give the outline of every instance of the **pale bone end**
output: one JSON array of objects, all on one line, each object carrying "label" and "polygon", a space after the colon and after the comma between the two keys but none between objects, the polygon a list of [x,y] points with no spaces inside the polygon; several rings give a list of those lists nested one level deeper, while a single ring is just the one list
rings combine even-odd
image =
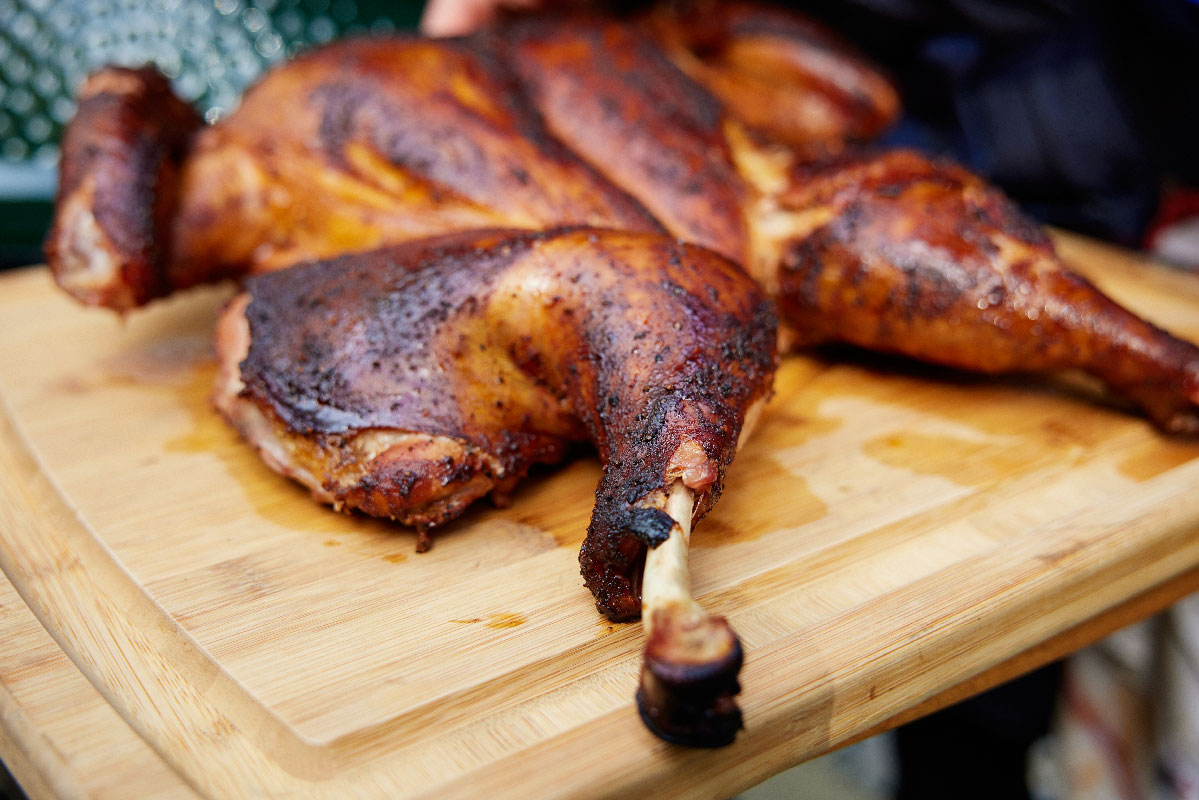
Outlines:
[{"label": "pale bone end", "polygon": [[668,539],[647,553],[642,598],[646,645],[637,702],[640,715],[649,729],[665,741],[691,747],[720,747],[731,743],[742,726],[742,714],[734,699],[740,690],[738,675],[743,659],[741,644],[725,619],[708,615],[692,598],[687,560],[694,495],[682,482],[675,482],[666,501],[666,512],[676,523]]}]

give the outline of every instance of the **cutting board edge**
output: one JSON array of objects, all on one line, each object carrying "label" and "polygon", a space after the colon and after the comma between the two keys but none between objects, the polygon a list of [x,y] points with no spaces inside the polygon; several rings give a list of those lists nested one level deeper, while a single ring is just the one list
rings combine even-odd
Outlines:
[{"label": "cutting board edge", "polygon": [[[53,480],[44,473],[30,444],[20,432],[6,400],[0,394],[0,521],[0,568],[28,608],[79,671],[130,726],[195,789],[208,796],[278,795],[281,789],[295,790],[310,780],[328,776],[328,749],[305,740],[258,702],[162,609],[84,522]],[[160,708],[150,688],[178,703],[170,709]]]}]

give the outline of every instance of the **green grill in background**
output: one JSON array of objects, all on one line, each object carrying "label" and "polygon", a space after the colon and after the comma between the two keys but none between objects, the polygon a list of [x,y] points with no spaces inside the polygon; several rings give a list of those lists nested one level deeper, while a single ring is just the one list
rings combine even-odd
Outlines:
[{"label": "green grill in background", "polygon": [[342,35],[378,33],[415,28],[424,3],[419,0],[119,0],[0,0],[0,268],[41,261],[41,242],[50,219],[59,141],[63,126],[74,114],[73,92],[88,72],[109,62],[133,66],[154,63],[170,78],[179,95],[197,106],[211,123],[232,110],[246,87],[267,67],[305,48]]}]

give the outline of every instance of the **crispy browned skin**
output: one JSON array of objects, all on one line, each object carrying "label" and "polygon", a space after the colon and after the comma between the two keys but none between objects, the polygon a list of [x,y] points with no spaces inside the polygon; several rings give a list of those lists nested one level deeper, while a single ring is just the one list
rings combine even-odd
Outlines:
[{"label": "crispy browned skin", "polygon": [[[719,102],[673,67],[649,38],[618,25],[557,19],[547,27],[516,25],[534,59],[562,72],[553,85],[526,84],[536,73],[515,69],[506,39],[487,32],[464,39],[430,41],[407,37],[342,41],[310,52],[269,74],[249,91],[232,116],[199,132],[183,154],[172,131],[177,100],[148,105],[131,96],[80,115],[70,124],[63,152],[64,170],[86,177],[98,172],[87,150],[73,144],[117,122],[127,151],[138,141],[163,142],[161,164],[179,170],[179,188],[153,184],[135,197],[94,197],[65,183],[46,257],[64,287],[89,304],[129,308],[171,291],[214,280],[452,231],[494,226],[540,229],[566,223],[673,233],[746,263],[754,255],[745,230],[748,198],[731,166]],[[59,255],[87,235],[87,225],[65,210],[77,206],[117,220],[105,232],[118,239],[149,213],[169,212],[171,225],[150,240],[159,252],[146,277],[116,254],[108,285],[86,291],[64,278],[71,266]],[[582,159],[547,130],[535,103],[542,102],[582,133],[595,121],[600,97],[607,115],[631,121],[648,114],[635,136],[596,136]],[[790,97],[831,92],[834,83],[803,79],[774,85]],[[780,36],[781,47],[808,48],[808,40]],[[139,78],[165,94],[166,81],[149,73]],[[130,272],[153,291],[125,285]],[[741,30],[734,24],[723,40],[735,42]],[[117,159],[136,160],[114,143]],[[99,170],[98,181],[107,186],[115,178]],[[128,70],[98,72],[96,81]],[[874,74],[866,66],[844,68]]]},{"label": "crispy browned skin", "polygon": [[1199,349],[1145,322],[1104,296],[1088,281],[1063,267],[1045,233],[1021,214],[1003,195],[960,167],[932,161],[916,153],[902,151],[804,168],[785,202],[806,211],[812,230],[789,244],[780,269],[779,310],[808,345],[834,340],[988,374],[1082,368],[1137,406],[1162,429],[1175,433],[1199,433]]},{"label": "crispy browned skin", "polygon": [[[771,41],[767,52],[836,63],[849,58],[834,46],[807,45],[801,24],[739,2],[706,23],[717,33],[696,33],[687,18],[657,17],[637,28],[594,17],[519,20],[466,39],[435,41],[400,39],[347,41],[313,52],[267,76],[231,118],[196,135],[181,168],[179,198],[160,287],[183,286],[233,273],[276,268],[299,260],[361,250],[447,231],[498,225],[536,229],[572,221],[633,230],[665,230],[739,260],[782,305],[785,341],[804,343],[838,338],[984,372],[1080,367],[1091,370],[1168,431],[1196,430],[1196,350],[1122,310],[1062,267],[1038,229],[974,176],[909,153],[820,161],[767,139],[758,128],[775,129],[742,109],[704,70],[699,84],[678,65],[703,56],[708,70],[738,74],[755,69],[743,59],[716,59],[711,42]],[[61,199],[54,241],[87,241],[88,227],[63,223],[70,209],[93,208],[95,219],[144,220],[148,193],[77,194],[72,190]],[[787,72],[779,84],[784,97],[828,94],[843,83],[870,101],[844,105],[852,119],[883,118],[890,113],[867,67],[844,68],[856,78],[805,82]],[[127,307],[145,296],[121,283],[157,257],[112,270],[114,286],[78,293],[89,302]],[[647,33],[671,28],[687,45],[659,51]],[[64,152],[64,175],[88,171],[87,155],[69,147]],[[149,114],[147,136],[170,142],[176,126]],[[50,247],[51,264],[61,273],[61,248]],[[131,119],[119,101],[107,112]],[[100,125],[91,112],[75,124]],[[790,139],[805,138],[798,122]],[[811,294],[819,273],[822,295]]]},{"label": "crispy browned skin", "polygon": [[592,18],[528,18],[513,21],[497,33],[495,48],[506,48],[527,92],[556,136],[591,163],[601,164],[608,179],[642,201],[672,233],[745,264],[751,259],[747,189],[735,166],[724,131],[725,112],[715,97],[701,90],[672,64],[653,41],[635,28]]},{"label": "crispy browned skin", "polygon": [[[482,40],[441,42],[399,37],[338,42],[305,55],[270,74],[249,91],[236,112],[218,125],[200,130],[179,166],[178,207],[172,186],[152,182],[135,195],[120,194],[120,176],[106,170],[110,161],[132,161],[144,173],[139,143],[162,141],[159,152],[177,154],[175,111],[165,80],[153,73],[112,69],[99,72],[91,83],[139,80],[151,89],[115,95],[88,106],[70,123],[63,153],[64,174],[80,178],[65,184],[58,206],[58,223],[48,243],[48,260],[64,287],[89,304],[114,305],[109,299],[131,293],[123,287],[129,272],[154,291],[132,291],[131,306],[172,290],[239,274],[279,268],[292,263],[455,231],[498,226],[539,229],[570,223],[660,232],[661,226],[643,207],[549,135],[507,68]],[[134,260],[114,277],[111,290],[80,292],[63,279],[68,266],[60,256],[69,241],[79,238],[78,223],[64,213],[76,203],[93,210],[113,239],[137,235],[170,254],[149,264],[154,274],[142,280],[144,260]],[[150,206],[170,209],[173,224],[156,239],[135,228]],[[115,126],[122,139],[106,147],[107,159],[92,158],[89,142]],[[94,180],[108,195],[83,194]],[[175,166],[170,158],[155,151],[156,165]]]},{"label": "crispy browned skin", "polygon": [[55,223],[46,240],[46,256],[62,286],[85,303],[126,311],[168,293],[174,288],[163,276],[171,257],[169,228],[176,214],[178,191],[178,164],[202,122],[196,113],[173,94],[167,80],[154,69],[109,68],[92,75],[80,89],[78,110],[64,137]]},{"label": "crispy browned skin", "polygon": [[535,463],[559,461],[570,441],[591,440],[605,467],[581,559],[585,581],[605,613],[617,620],[640,614],[637,570],[646,547],[664,539],[673,523],[662,510],[665,490],[678,479],[696,491],[696,514],[702,516],[718,497],[748,409],[768,393],[775,363],[773,304],[736,265],[710,252],[655,235],[577,229],[554,233],[483,232],[458,235],[352,255],[255,277],[246,284],[250,302],[233,303],[221,325],[222,373],[217,405],[263,452],[269,463],[307,484],[318,499],[423,526],[435,526],[461,513],[469,502],[490,492],[507,492]]}]

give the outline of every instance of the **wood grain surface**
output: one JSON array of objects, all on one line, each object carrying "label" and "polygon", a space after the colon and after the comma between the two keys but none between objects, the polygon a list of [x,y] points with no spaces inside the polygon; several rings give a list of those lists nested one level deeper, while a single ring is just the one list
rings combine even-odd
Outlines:
[{"label": "wood grain surface", "polygon": [[[507,510],[479,507],[439,533],[432,553],[416,555],[414,532],[378,520],[337,515],[267,469],[208,406],[213,320],[229,288],[199,290],[121,319],[76,307],[54,290],[44,269],[31,269],[0,278],[0,564],[7,579],[0,589],[0,755],[34,796],[91,797],[640,797],[724,797],[877,727],[1006,665],[1054,640],[1082,644],[1067,632],[1163,584],[1182,592],[1199,559],[1199,442],[1166,439],[1082,380],[982,379],[842,350],[785,359],[768,416],[732,468],[723,501],[693,534],[693,586],[707,609],[728,616],[746,646],[742,701],[747,728],[732,747],[689,752],[661,743],[641,728],[632,699],[642,645],[640,626],[613,626],[598,615],[578,576],[577,556],[599,472],[588,456],[528,481]],[[1180,335],[1199,340],[1199,281],[1073,237],[1059,237],[1067,257],[1113,295]]]}]

